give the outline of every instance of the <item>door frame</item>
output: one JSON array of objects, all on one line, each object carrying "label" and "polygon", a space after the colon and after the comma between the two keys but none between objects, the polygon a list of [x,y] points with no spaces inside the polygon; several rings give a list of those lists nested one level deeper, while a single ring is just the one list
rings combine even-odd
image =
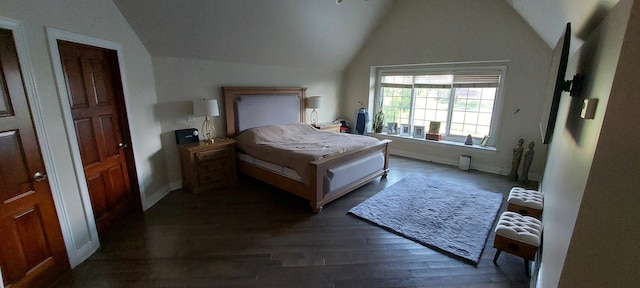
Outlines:
[{"label": "door frame", "polygon": [[40,103],[40,98],[36,88],[31,59],[28,50],[26,38],[23,26],[21,21],[0,16],[0,28],[7,29],[12,31],[25,88],[32,119],[38,143],[46,171],[48,176],[48,180],[60,226],[68,256],[72,267],[80,263],[73,264],[72,255],[76,255],[74,248],[72,234],[69,223],[69,219],[66,213],[62,190],[60,185],[57,171],[52,153],[48,144],[49,137],[44,124],[44,118]]},{"label": "door frame", "polygon": [[[130,101],[127,86],[123,47],[118,43],[69,32],[53,28],[46,27],[46,32],[52,65],[64,122],[65,130],[72,158],[72,164],[75,171],[76,181],[80,190],[80,197],[82,202],[90,240],[82,247],[78,247],[70,257],[70,263],[73,268],[86,259],[97,250],[100,245],[89,192],[84,171],[70,106],[68,94],[57,41],[62,40],[117,51],[117,56],[126,114],[126,122],[130,124],[128,128],[134,164],[138,163],[136,134],[129,115],[134,115],[130,109]],[[138,179],[143,179],[139,169],[134,165],[136,179],[132,179],[131,184],[139,190],[141,205],[144,201],[144,190]],[[70,221],[63,224],[67,226],[62,232],[70,231]],[[69,234],[64,236],[73,239],[73,235]],[[73,248],[75,242],[71,242]]]}]

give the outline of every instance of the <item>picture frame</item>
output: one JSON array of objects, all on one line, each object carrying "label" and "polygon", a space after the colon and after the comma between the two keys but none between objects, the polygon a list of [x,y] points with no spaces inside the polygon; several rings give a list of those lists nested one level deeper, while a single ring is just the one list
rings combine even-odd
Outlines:
[{"label": "picture frame", "polygon": [[485,135],[481,141],[480,144],[480,146],[485,147],[487,144],[490,137],[491,136]]},{"label": "picture frame", "polygon": [[413,134],[413,138],[419,138],[424,139],[425,135],[425,133],[424,126],[414,126]]},{"label": "picture frame", "polygon": [[400,135],[403,136],[411,136],[411,126],[408,124],[401,124],[400,127]]},{"label": "picture frame", "polygon": [[441,126],[441,122],[439,121],[430,121],[428,133],[431,134],[439,134],[440,126]]},{"label": "picture frame", "polygon": [[398,134],[398,123],[396,122],[388,122],[387,125],[387,134]]}]

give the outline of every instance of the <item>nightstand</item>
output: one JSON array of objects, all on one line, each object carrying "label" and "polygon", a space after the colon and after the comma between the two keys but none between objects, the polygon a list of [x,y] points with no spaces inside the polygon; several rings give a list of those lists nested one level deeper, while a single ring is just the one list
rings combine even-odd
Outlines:
[{"label": "nightstand", "polygon": [[330,122],[326,123],[317,123],[314,127],[318,129],[323,131],[327,131],[331,132],[340,133],[340,129],[341,125],[340,123],[333,123]]},{"label": "nightstand", "polygon": [[218,188],[232,186],[236,184],[237,179],[235,153],[235,145],[236,141],[232,139],[225,139],[215,143],[210,144],[202,142],[178,145],[182,164],[182,176],[183,180],[182,185],[183,189],[187,191],[196,193],[209,190],[214,190]]}]

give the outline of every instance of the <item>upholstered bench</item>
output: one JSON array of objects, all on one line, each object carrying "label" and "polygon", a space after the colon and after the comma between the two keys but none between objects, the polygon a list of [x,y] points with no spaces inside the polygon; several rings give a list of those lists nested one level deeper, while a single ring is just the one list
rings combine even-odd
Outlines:
[{"label": "upholstered bench", "polygon": [[495,230],[495,238],[493,246],[497,250],[493,260],[494,264],[497,264],[497,260],[501,252],[505,251],[509,253],[523,258],[524,260],[526,274],[529,275],[529,262],[535,259],[537,250],[541,243],[542,227],[541,221],[535,218],[527,216],[523,216],[515,212],[505,211],[500,217]]},{"label": "upholstered bench", "polygon": [[539,192],[535,190],[528,190],[524,188],[518,187],[513,187],[510,192],[508,198],[507,202],[508,202],[507,210],[510,211],[516,212],[522,215],[534,217],[538,219],[542,219],[541,218],[543,207],[543,193]]}]

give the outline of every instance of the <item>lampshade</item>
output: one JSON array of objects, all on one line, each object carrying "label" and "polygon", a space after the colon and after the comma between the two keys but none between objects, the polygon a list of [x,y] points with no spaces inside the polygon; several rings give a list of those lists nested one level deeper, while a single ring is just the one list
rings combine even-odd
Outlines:
[{"label": "lampshade", "polygon": [[311,109],[315,109],[320,108],[320,96],[311,96],[306,98],[306,108]]},{"label": "lampshade", "polygon": [[216,99],[204,99],[202,100],[197,100],[193,101],[193,108],[194,116],[199,117],[215,116],[219,116],[219,112],[218,103]]}]

